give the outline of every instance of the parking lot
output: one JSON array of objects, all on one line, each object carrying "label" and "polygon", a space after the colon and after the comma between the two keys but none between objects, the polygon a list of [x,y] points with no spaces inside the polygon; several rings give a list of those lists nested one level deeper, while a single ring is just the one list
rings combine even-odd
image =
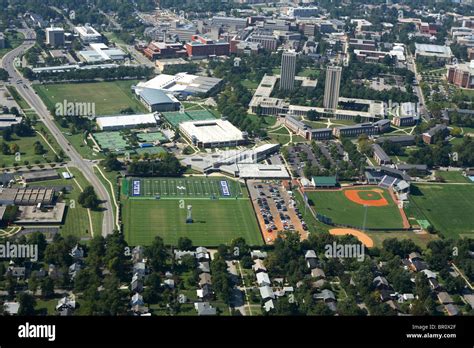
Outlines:
[{"label": "parking lot", "polygon": [[306,238],[308,233],[306,225],[294,201],[288,192],[283,186],[281,181],[268,181],[250,180],[247,183],[251,198],[265,242],[270,245],[278,236],[278,232],[292,230],[297,231],[301,234],[302,238]]}]

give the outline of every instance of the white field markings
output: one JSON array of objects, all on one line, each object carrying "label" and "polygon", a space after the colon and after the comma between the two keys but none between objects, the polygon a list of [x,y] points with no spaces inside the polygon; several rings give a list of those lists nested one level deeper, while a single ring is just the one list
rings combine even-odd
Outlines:
[{"label": "white field markings", "polygon": [[104,174],[102,171],[99,167],[99,166],[96,165],[94,166],[102,176],[103,177],[105,181],[107,181],[109,185],[113,203],[114,203],[116,215],[115,213],[115,221],[117,229],[120,231],[119,216],[118,217],[119,207],[115,194],[115,191],[113,185]]},{"label": "white field markings", "polygon": [[[89,223],[91,234],[92,237],[94,237],[94,231],[93,227],[91,214],[90,209],[87,208]],[[79,188],[82,193],[84,191],[82,187],[76,179],[69,169],[69,167],[65,166],[66,170],[68,171],[71,176],[73,180]]]}]

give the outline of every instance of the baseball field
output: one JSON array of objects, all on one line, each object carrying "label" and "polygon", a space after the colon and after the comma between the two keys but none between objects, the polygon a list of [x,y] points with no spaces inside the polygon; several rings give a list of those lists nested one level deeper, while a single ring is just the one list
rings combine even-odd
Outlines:
[{"label": "baseball field", "polygon": [[379,187],[362,187],[360,188],[349,188],[341,190],[324,190],[307,192],[308,199],[313,206],[315,212],[331,219],[334,223],[359,227],[363,227],[365,218],[365,227],[373,229],[403,229],[403,220],[399,210],[388,191]]},{"label": "baseball field", "polygon": [[[234,239],[242,237],[251,245],[262,245],[263,241],[251,203],[240,183],[224,177],[187,177],[185,178],[138,178],[125,179],[122,186],[123,204],[123,217],[125,237],[130,245],[149,245],[157,234],[162,237],[167,245],[176,245],[179,237],[189,237],[195,245],[210,246],[217,246],[221,244],[229,244]],[[187,223],[188,211],[191,210],[192,223]]]}]

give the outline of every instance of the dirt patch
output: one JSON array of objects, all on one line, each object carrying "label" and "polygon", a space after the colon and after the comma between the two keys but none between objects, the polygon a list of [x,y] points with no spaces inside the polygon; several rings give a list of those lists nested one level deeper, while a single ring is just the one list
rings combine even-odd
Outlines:
[{"label": "dirt patch", "polygon": [[[378,207],[385,206],[389,205],[388,201],[383,197],[383,190],[379,189],[374,189],[370,190],[344,190],[344,193],[347,199],[357,204]],[[380,199],[369,199],[371,200],[364,199],[360,196],[359,192],[374,192],[368,194],[369,197],[373,197],[374,193],[378,195]]]},{"label": "dirt patch", "polygon": [[365,233],[361,231],[353,229],[347,228],[338,228],[334,229],[330,229],[329,232],[330,234],[338,236],[347,235],[352,235],[356,237],[359,241],[367,247],[370,248],[374,246],[374,243],[372,239]]}]

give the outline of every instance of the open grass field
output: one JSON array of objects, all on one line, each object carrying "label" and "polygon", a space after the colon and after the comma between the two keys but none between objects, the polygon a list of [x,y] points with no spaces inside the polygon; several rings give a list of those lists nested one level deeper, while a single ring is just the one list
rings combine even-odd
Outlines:
[{"label": "open grass field", "polygon": [[[122,210],[125,236],[130,245],[149,245],[153,240],[155,236],[161,236],[167,245],[177,245],[179,237],[189,237],[195,245],[214,246],[221,244],[228,244],[234,239],[242,237],[251,245],[262,245],[263,241],[248,194],[244,191],[239,183],[224,177],[183,177],[181,178],[155,178],[123,179],[122,184],[123,206]],[[192,213],[193,223],[186,223],[188,205],[192,205]]]},{"label": "open grass field", "polygon": [[436,171],[436,176],[443,178],[446,182],[451,183],[469,183],[471,182],[467,177],[463,176],[461,171]]},{"label": "open grass field", "polygon": [[103,82],[83,83],[59,84],[34,85],[34,87],[38,94],[49,108],[54,108],[56,103],[63,103],[65,99],[69,102],[91,103],[95,103],[95,111],[97,115],[107,115],[120,114],[120,111],[130,107],[136,112],[147,112],[143,105],[134,97],[130,87],[138,82],[135,80],[126,80],[124,81]]},{"label": "open grass field", "polygon": [[457,238],[464,236],[474,238],[474,184],[457,185],[453,184],[418,184],[413,186],[409,205],[406,210],[409,218],[426,219],[439,231],[446,237]]},{"label": "open grass field", "polygon": [[[353,191],[356,189],[346,189],[337,191],[319,191],[307,192],[308,197],[316,213],[331,218],[334,223],[359,227],[363,226],[364,221],[365,209],[363,205],[351,200],[346,196],[345,191]],[[380,193],[372,192],[372,188],[365,187],[363,188],[358,188],[360,198],[369,202],[372,200],[377,203],[385,200],[387,204],[382,206],[367,206],[366,228],[377,229],[382,229],[387,228],[392,229],[403,228],[403,222],[398,208],[387,191],[380,188],[373,188],[381,191]]]}]

